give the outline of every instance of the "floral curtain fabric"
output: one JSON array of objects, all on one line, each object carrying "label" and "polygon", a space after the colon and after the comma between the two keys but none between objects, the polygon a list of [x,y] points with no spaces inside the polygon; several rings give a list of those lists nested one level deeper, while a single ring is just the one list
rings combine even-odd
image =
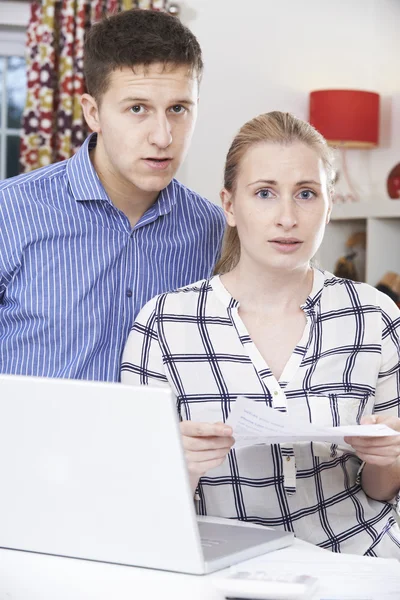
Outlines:
[{"label": "floral curtain fabric", "polygon": [[83,72],[83,45],[85,32],[92,24],[106,15],[135,7],[156,10],[165,10],[166,0],[34,0],[31,5],[31,17],[27,32],[27,98],[23,116],[20,155],[20,163],[21,173],[68,158],[73,155],[83,142],[88,132],[79,103],[80,97],[85,91]]}]

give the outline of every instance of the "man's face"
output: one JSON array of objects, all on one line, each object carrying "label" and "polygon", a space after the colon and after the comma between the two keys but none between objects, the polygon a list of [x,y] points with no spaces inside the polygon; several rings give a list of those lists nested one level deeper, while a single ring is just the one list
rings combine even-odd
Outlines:
[{"label": "man's face", "polygon": [[98,139],[95,155],[95,164],[103,183],[121,193],[130,193],[134,196],[141,192],[149,194],[158,193],[169,184],[186,155],[191,139],[197,115],[198,83],[196,77],[189,74],[187,66],[162,65],[157,63],[147,67],[135,66],[135,72],[130,68],[124,67],[111,73],[108,88],[97,104],[89,95],[89,101],[83,102],[86,120],[93,131],[98,132]]}]

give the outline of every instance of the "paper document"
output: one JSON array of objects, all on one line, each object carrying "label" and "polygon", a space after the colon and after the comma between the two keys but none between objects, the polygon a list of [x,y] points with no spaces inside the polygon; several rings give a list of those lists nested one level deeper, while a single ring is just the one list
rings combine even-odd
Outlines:
[{"label": "paper document", "polygon": [[323,427],[308,423],[301,423],[292,420],[288,414],[269,407],[261,402],[256,402],[246,397],[239,397],[236,401],[234,406],[226,423],[233,428],[233,434],[236,449],[257,444],[267,444],[295,442],[307,442],[314,441],[344,444],[344,437],[351,436],[377,437],[399,435],[399,433],[383,424],[357,425],[330,427]]},{"label": "paper document", "polygon": [[348,554],[336,554],[326,550],[320,552],[301,550],[293,546],[269,553],[263,556],[239,564],[231,569],[257,574],[261,573],[275,577],[287,575],[309,575],[319,580],[319,588],[315,600],[400,600],[400,569],[398,560],[359,556]]}]

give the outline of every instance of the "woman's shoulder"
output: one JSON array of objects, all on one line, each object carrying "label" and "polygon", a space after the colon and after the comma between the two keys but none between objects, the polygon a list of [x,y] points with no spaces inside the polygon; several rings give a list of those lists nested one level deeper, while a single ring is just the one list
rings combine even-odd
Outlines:
[{"label": "woman's shoulder", "polygon": [[196,314],[200,295],[206,301],[209,294],[212,290],[212,278],[208,279],[203,279],[186,286],[177,289],[172,291],[165,292],[156,296],[147,302],[138,315],[138,320],[147,319],[152,315],[179,314]]},{"label": "woman's shoulder", "polygon": [[331,301],[339,305],[344,302],[355,307],[371,307],[393,316],[400,316],[400,311],[398,307],[389,296],[368,283],[355,281],[339,277],[327,271],[322,271],[324,277],[323,294],[325,298],[330,297]]}]

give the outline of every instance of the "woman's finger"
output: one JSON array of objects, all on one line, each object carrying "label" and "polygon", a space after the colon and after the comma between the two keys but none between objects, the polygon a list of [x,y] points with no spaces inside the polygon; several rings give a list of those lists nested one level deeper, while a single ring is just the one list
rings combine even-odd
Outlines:
[{"label": "woman's finger", "polygon": [[210,470],[219,466],[223,464],[226,459],[226,456],[214,459],[200,463],[193,462],[188,464],[188,469],[190,474],[200,476],[200,477],[206,473]]},{"label": "woman's finger", "polygon": [[196,451],[210,450],[222,448],[226,448],[230,449],[233,445],[235,441],[233,437],[209,437],[199,438],[187,436],[182,436],[183,444],[185,450]]},{"label": "woman's finger", "polygon": [[191,462],[201,463],[206,462],[212,460],[221,458],[227,455],[229,451],[229,448],[225,449],[221,448],[222,449],[211,450],[207,450],[196,452],[186,452],[185,455],[188,463]]}]

